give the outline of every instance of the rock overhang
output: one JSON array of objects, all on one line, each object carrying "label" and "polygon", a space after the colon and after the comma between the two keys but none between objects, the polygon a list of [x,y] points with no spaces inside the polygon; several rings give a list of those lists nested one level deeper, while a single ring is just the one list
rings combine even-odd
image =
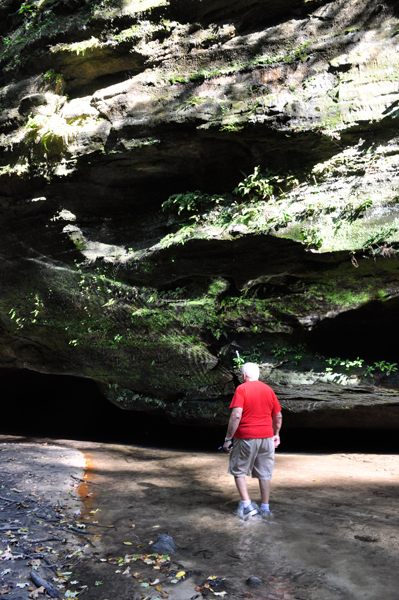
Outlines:
[{"label": "rock overhang", "polygon": [[[11,344],[18,365],[22,337],[30,340],[30,367],[55,372],[61,363],[44,345],[67,357],[67,368],[99,381],[111,399],[116,384],[149,409],[152,401],[173,405],[174,392],[180,394],[175,418],[183,419],[190,402],[211,403],[226,396],[226,386],[238,381],[233,349],[263,362],[287,346],[287,364],[274,367],[290,383],[298,361],[306,371],[330,375],[328,338],[338,355],[337,332],[351,331],[351,351],[336,364],[335,380],[346,381],[347,371],[360,384],[395,385],[394,353],[387,357],[383,342],[370,350],[353,335],[372,321],[375,341],[383,340],[379,330],[395,322],[397,287],[396,246],[398,239],[396,194],[397,152],[395,130],[396,17],[387,4],[380,14],[375,4],[312,3],[312,17],[277,22],[277,4],[175,3],[148,2],[122,6],[113,32],[108,29],[106,12],[87,15],[87,29],[76,29],[77,16],[64,36],[48,31],[54,49],[41,65],[36,56],[31,63],[39,74],[24,80],[24,70],[2,90],[2,196],[4,227],[4,254],[13,266],[2,265],[8,279],[1,301],[7,348]],[[259,164],[276,197],[240,198],[232,189]],[[161,208],[171,194],[183,194],[198,193],[199,208],[179,214]],[[178,379],[166,380],[164,357],[177,367]],[[283,12],[309,10],[300,3],[291,3]],[[159,372],[149,385],[144,379],[158,365]],[[289,170],[294,172],[298,182],[289,189]],[[318,388],[312,374],[306,393]],[[196,26],[190,24],[197,9],[202,11]],[[10,274],[17,264],[21,274]],[[182,12],[190,9],[187,23]],[[307,343],[308,350],[294,349]],[[292,399],[300,393],[292,387]]]}]

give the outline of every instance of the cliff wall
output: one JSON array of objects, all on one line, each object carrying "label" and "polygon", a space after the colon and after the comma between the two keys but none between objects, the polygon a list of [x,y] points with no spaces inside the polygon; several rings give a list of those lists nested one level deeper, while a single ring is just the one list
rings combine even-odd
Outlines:
[{"label": "cliff wall", "polygon": [[282,3],[271,1],[149,0],[86,2],[78,0],[0,1],[0,65],[0,191],[1,217],[0,366],[10,368],[27,368],[46,373],[71,374],[95,379],[109,400],[127,409],[162,413],[175,421],[224,424],[242,359],[260,363],[262,379],[275,387],[291,426],[327,426],[398,427],[398,337],[399,149],[397,129],[399,94],[399,6],[395,2],[293,0]]}]

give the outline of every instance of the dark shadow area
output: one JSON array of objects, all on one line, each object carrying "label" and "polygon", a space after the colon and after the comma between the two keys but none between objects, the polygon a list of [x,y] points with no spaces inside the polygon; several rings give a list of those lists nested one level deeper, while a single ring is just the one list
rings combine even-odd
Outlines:
[{"label": "dark shadow area", "polygon": [[349,453],[394,454],[398,454],[397,432],[379,429],[371,430],[352,428],[336,428],[332,429],[300,428],[295,429],[287,428],[281,432],[281,444],[280,448],[281,452],[327,453]]},{"label": "dark shadow area", "polygon": [[310,335],[307,341],[310,347],[327,356],[340,356],[343,351],[343,339],[345,348],[345,356],[357,358],[361,347],[361,358],[368,360],[386,360],[388,352],[391,362],[398,361],[397,343],[399,332],[399,323],[397,317],[397,313],[399,306],[399,300],[395,298],[382,302],[375,300],[355,310],[350,310],[339,315],[333,319],[326,319],[319,324]]},{"label": "dark shadow area", "polygon": [[144,68],[138,68],[123,71],[100,76],[91,82],[85,85],[70,89],[66,88],[70,100],[92,95],[99,90],[121,83],[134,77],[144,71]]},{"label": "dark shadow area", "polygon": [[[69,376],[46,375],[26,370],[4,370],[0,370],[0,381],[3,392],[0,433],[23,436],[68,439],[138,445],[149,447],[193,451],[217,451],[225,436],[225,428],[210,428],[171,424],[159,416],[140,412],[124,411],[107,401],[92,380]],[[388,453],[397,454],[397,431],[352,429],[283,428],[280,452],[328,453],[333,452]]]}]

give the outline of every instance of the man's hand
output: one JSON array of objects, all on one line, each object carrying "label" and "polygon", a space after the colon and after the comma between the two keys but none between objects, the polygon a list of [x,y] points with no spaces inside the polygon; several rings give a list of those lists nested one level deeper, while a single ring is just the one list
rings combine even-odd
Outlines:
[{"label": "man's hand", "polygon": [[272,415],[274,436],[273,435],[274,441],[274,447],[276,448],[278,447],[280,443],[280,439],[279,432],[281,428],[282,422],[282,415],[281,411],[273,416]]},{"label": "man's hand", "polygon": [[230,453],[232,449],[233,445],[233,444],[232,440],[228,440],[224,442],[223,447],[223,448],[226,453]]}]

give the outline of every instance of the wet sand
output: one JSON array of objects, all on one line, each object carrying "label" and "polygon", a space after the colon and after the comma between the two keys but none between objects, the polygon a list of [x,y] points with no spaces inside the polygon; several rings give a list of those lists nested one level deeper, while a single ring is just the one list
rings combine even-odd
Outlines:
[{"label": "wet sand", "polygon": [[[239,499],[231,477],[226,473],[228,457],[218,453],[174,451],[123,445],[48,440],[49,444],[76,448],[83,454],[86,464],[86,482],[78,487],[82,504],[81,521],[87,524],[87,529],[101,534],[92,547],[86,546],[86,558],[79,567],[79,580],[89,587],[82,598],[101,600],[126,600],[144,598],[182,600],[222,597],[236,599],[243,597],[268,600],[397,600],[399,547],[398,484],[399,456],[360,454],[278,454],[272,486],[271,503],[273,517],[266,521],[241,522],[233,513]],[[171,535],[180,551],[172,557],[168,569],[153,569],[153,565],[130,557],[150,554],[159,534]],[[259,502],[257,482],[249,480],[252,499]],[[247,584],[250,576],[262,580],[256,588]],[[173,573],[186,572],[174,584]],[[121,569],[114,563],[128,555]]]}]

